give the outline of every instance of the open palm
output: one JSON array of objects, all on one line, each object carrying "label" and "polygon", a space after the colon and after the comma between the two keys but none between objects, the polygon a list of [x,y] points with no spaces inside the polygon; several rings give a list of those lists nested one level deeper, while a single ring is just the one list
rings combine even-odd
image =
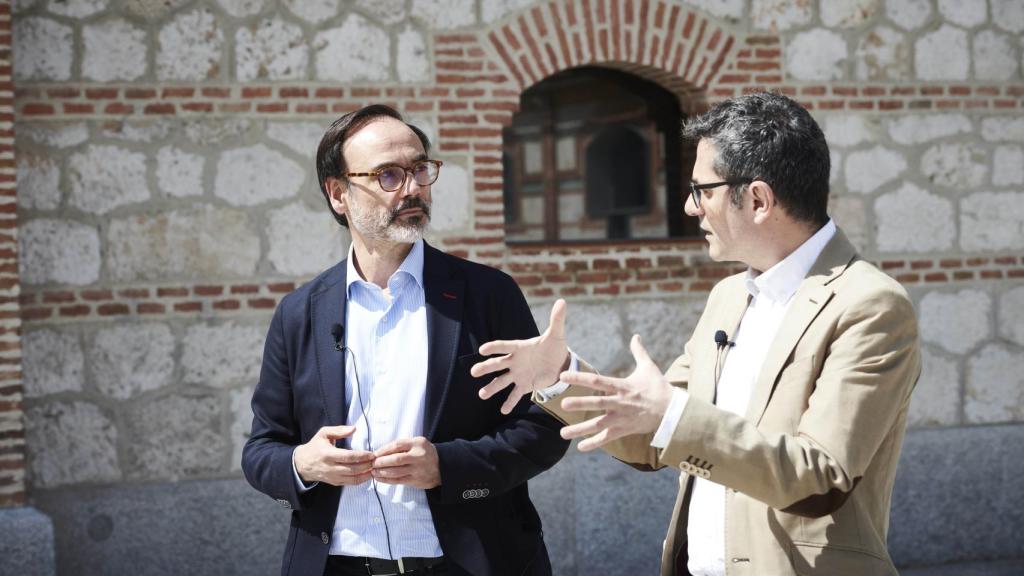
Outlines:
[{"label": "open palm", "polygon": [[567,366],[568,352],[565,336],[566,303],[559,298],[552,307],[549,325],[542,335],[526,340],[499,340],[488,342],[481,346],[479,352],[483,355],[501,355],[475,364],[471,369],[471,373],[475,378],[507,370],[481,389],[479,394],[482,399],[487,399],[509,386],[513,386],[501,409],[504,414],[509,414],[523,396],[556,383],[561,372]]}]

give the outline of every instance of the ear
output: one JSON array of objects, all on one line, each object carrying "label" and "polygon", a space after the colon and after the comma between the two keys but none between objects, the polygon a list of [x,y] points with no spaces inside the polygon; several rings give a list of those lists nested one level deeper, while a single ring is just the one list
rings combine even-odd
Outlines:
[{"label": "ear", "polygon": [[763,181],[759,180],[755,180],[748,185],[748,193],[751,200],[754,217],[754,222],[759,223],[766,222],[776,215],[779,208],[774,192],[770,185]]},{"label": "ear", "polygon": [[348,184],[341,179],[332,177],[326,179],[325,182],[331,206],[334,211],[339,214],[347,215],[347,200]]}]

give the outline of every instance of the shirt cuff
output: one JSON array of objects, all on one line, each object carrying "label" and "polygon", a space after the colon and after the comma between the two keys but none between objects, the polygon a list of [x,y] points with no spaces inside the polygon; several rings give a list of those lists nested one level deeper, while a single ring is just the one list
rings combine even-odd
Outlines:
[{"label": "shirt cuff", "polygon": [[689,394],[684,388],[674,388],[672,398],[664,416],[650,444],[653,448],[663,449],[667,446],[680,420],[689,398]]},{"label": "shirt cuff", "polygon": [[293,449],[292,460],[292,464],[293,472],[296,483],[297,488],[299,493],[302,494],[310,490],[318,484],[318,481],[308,485],[302,480],[297,471],[294,460],[294,451]]},{"label": "shirt cuff", "polygon": [[[568,388],[570,384],[560,381],[548,387],[541,389],[535,391],[537,399],[540,403],[545,403],[555,398],[565,392]],[[569,349],[570,361],[567,371],[578,371],[579,366],[578,357]]]}]

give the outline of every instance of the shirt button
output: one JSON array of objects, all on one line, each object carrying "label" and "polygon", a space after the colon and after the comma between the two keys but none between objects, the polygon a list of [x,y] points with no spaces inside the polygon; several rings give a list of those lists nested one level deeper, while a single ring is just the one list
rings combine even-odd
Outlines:
[{"label": "shirt button", "polygon": [[326,532],[322,532],[321,535],[321,540],[324,545],[325,543],[325,545],[329,543],[329,536]]}]

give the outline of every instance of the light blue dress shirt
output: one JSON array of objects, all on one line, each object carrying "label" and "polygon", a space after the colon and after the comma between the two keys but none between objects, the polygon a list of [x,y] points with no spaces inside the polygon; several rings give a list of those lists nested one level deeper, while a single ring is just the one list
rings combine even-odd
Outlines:
[{"label": "light blue dress shirt", "polygon": [[[355,266],[354,252],[350,249],[347,272],[347,305],[345,325],[346,362],[345,397],[348,402],[346,424],[355,426],[356,430],[343,446],[353,449],[373,451],[397,439],[421,436],[423,431],[428,349],[427,326],[423,280],[424,247],[421,240],[416,242],[399,268],[388,280],[388,292],[362,279]],[[424,490],[402,485],[392,485],[368,481],[359,485],[343,487],[331,540],[329,554],[383,558],[418,557],[440,557],[442,553]]]}]

